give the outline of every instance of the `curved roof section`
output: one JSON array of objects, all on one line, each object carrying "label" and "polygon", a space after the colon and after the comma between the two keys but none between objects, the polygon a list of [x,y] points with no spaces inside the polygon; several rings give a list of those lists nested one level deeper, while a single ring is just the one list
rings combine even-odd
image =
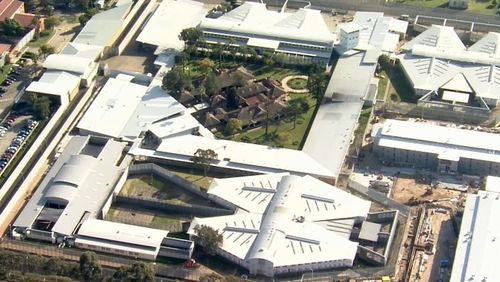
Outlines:
[{"label": "curved roof section", "polygon": [[201,21],[199,27],[204,30],[217,30],[230,33],[236,33],[250,37],[265,37],[275,39],[283,39],[294,42],[300,41],[323,45],[333,46],[335,36],[328,28],[321,15],[319,10],[307,9],[301,9],[294,13],[289,13],[273,11],[268,10],[265,3],[246,2],[242,5],[216,19],[206,18]]},{"label": "curved roof section", "polygon": [[84,74],[91,65],[93,61],[92,59],[77,57],[72,55],[62,54],[52,54],[47,57],[43,65],[44,68],[48,69],[52,69],[66,71],[80,74]]},{"label": "curved roof section", "polygon": [[67,183],[53,183],[47,191],[45,195],[46,200],[47,199],[53,199],[61,201],[61,200],[65,202],[67,204],[74,198],[75,194],[77,191],[77,187]]}]

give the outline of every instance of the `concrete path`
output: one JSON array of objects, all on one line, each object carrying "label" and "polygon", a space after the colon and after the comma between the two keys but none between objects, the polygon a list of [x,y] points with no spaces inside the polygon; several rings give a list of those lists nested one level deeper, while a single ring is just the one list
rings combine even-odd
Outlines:
[{"label": "concrete path", "polygon": [[281,82],[282,86],[286,92],[291,93],[304,94],[309,92],[310,91],[306,88],[302,89],[293,89],[289,87],[287,83],[291,80],[294,79],[303,79],[307,80],[308,78],[308,76],[302,75],[295,75],[291,76],[288,76],[284,78]]}]

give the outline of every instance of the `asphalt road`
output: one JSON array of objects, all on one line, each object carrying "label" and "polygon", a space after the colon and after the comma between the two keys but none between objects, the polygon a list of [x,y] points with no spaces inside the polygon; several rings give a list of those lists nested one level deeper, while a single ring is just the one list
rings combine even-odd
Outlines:
[{"label": "asphalt road", "polygon": [[[398,16],[405,14],[415,17],[417,15],[422,15],[436,17],[462,20],[494,24],[500,24],[500,16],[491,16],[481,15],[459,10],[444,8],[437,8],[431,9],[412,6],[391,2],[386,2],[382,0],[307,0],[312,3],[312,8],[328,11],[334,8],[339,9],[359,11],[366,11],[383,12],[386,14],[394,16]],[[266,3],[273,4],[283,3],[283,0],[265,0]]]}]

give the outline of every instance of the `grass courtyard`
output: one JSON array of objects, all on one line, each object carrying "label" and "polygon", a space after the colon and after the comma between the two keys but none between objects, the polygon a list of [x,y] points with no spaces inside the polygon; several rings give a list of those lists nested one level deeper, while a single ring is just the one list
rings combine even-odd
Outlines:
[{"label": "grass courtyard", "polygon": [[152,175],[145,175],[138,177],[134,177],[127,179],[123,188],[121,194],[128,196],[132,196],[154,198],[170,204],[180,205],[197,204],[205,204],[206,200],[181,188],[174,184]]},{"label": "grass courtyard", "polygon": [[[491,0],[470,0],[468,3],[468,8],[466,11],[473,13],[481,14],[486,15],[495,15],[496,11],[496,7],[493,5]],[[392,2],[408,5],[427,8],[437,8],[439,7],[444,8],[448,7],[448,0],[393,0]]]}]

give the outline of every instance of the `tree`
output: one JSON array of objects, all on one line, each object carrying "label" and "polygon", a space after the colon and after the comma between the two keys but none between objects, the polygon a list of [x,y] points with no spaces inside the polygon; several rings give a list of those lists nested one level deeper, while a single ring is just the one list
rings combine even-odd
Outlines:
[{"label": "tree", "polygon": [[14,19],[6,19],[3,23],[3,25],[2,26],[4,35],[9,36],[19,36],[23,35],[24,31],[24,28]]},{"label": "tree", "polygon": [[300,108],[300,103],[299,99],[292,99],[294,100],[290,100],[287,108],[286,109],[287,114],[293,117],[294,124],[293,126],[294,130],[296,126],[296,121],[298,116],[302,111],[301,106]]},{"label": "tree", "polygon": [[197,150],[194,154],[190,159],[192,162],[202,167],[204,172],[204,176],[206,177],[211,163],[213,160],[217,160],[218,156],[218,155],[214,150],[210,149],[197,149]]},{"label": "tree", "polygon": [[225,134],[228,135],[233,135],[240,131],[242,128],[242,124],[241,120],[234,118],[230,118],[227,123],[225,129]]},{"label": "tree", "polygon": [[195,28],[189,28],[182,30],[179,36],[179,39],[185,42],[186,45],[196,45],[201,41],[203,40],[203,35],[201,31]]},{"label": "tree", "polygon": [[210,255],[215,255],[217,249],[219,245],[223,243],[223,236],[216,230],[209,226],[205,225],[197,225],[194,229],[196,235],[194,239],[195,243],[201,246],[206,253]]},{"label": "tree", "polygon": [[217,94],[221,89],[219,82],[217,78],[214,73],[215,72],[210,72],[206,77],[204,82],[203,83],[204,88],[205,86],[205,91],[208,96],[211,96]]},{"label": "tree", "polygon": [[277,53],[273,58],[275,63],[279,65],[280,67],[284,67],[287,62],[288,62],[288,58],[285,54],[281,53]]},{"label": "tree", "polygon": [[237,72],[234,77],[233,82],[234,80],[234,86],[239,87],[245,86],[247,85],[247,81],[243,75],[241,73]]},{"label": "tree", "polygon": [[44,20],[45,28],[50,30],[52,29],[56,26],[60,24],[60,20],[58,16],[53,15],[48,17]]},{"label": "tree", "polygon": [[43,44],[45,45],[40,46],[39,51],[39,56],[43,58],[47,57],[48,55],[56,53],[55,52],[55,47],[52,46],[47,44]]},{"label": "tree", "polygon": [[307,88],[312,96],[315,98],[317,104],[319,104],[321,101],[323,97],[326,90],[327,83],[326,78],[327,78],[325,74],[323,72],[319,71],[315,71],[309,75],[307,83]]},{"label": "tree", "polygon": [[133,282],[137,281],[146,282],[154,281],[154,273],[150,266],[145,264],[144,262],[136,262],[129,266],[122,266],[112,275],[111,281],[122,282]]},{"label": "tree", "polygon": [[32,104],[33,110],[36,117],[38,119],[42,120],[48,118],[50,114],[50,109],[51,103],[50,99],[46,96],[42,95],[38,95],[33,93],[29,97]]},{"label": "tree", "polygon": [[82,278],[86,281],[97,281],[100,279],[101,273],[101,267],[98,260],[97,256],[94,252],[90,251],[85,251],[80,257],[79,264],[80,262],[80,271]]},{"label": "tree", "polygon": [[83,26],[97,13],[97,10],[93,8],[91,9],[87,9],[84,14],[82,14],[79,18],[80,25]]},{"label": "tree", "polygon": [[178,99],[182,91],[186,90],[191,91],[193,88],[192,80],[184,71],[182,66],[175,66],[163,77],[162,82],[162,88],[169,91],[169,94]]},{"label": "tree", "polygon": [[273,53],[272,53],[268,51],[264,51],[263,55],[262,56],[262,60],[265,65],[273,65],[274,63]]},{"label": "tree", "polygon": [[215,67],[215,63],[211,60],[209,58],[205,58],[198,62],[198,63],[200,71],[204,74],[208,74],[209,72],[213,72],[213,71]]}]

